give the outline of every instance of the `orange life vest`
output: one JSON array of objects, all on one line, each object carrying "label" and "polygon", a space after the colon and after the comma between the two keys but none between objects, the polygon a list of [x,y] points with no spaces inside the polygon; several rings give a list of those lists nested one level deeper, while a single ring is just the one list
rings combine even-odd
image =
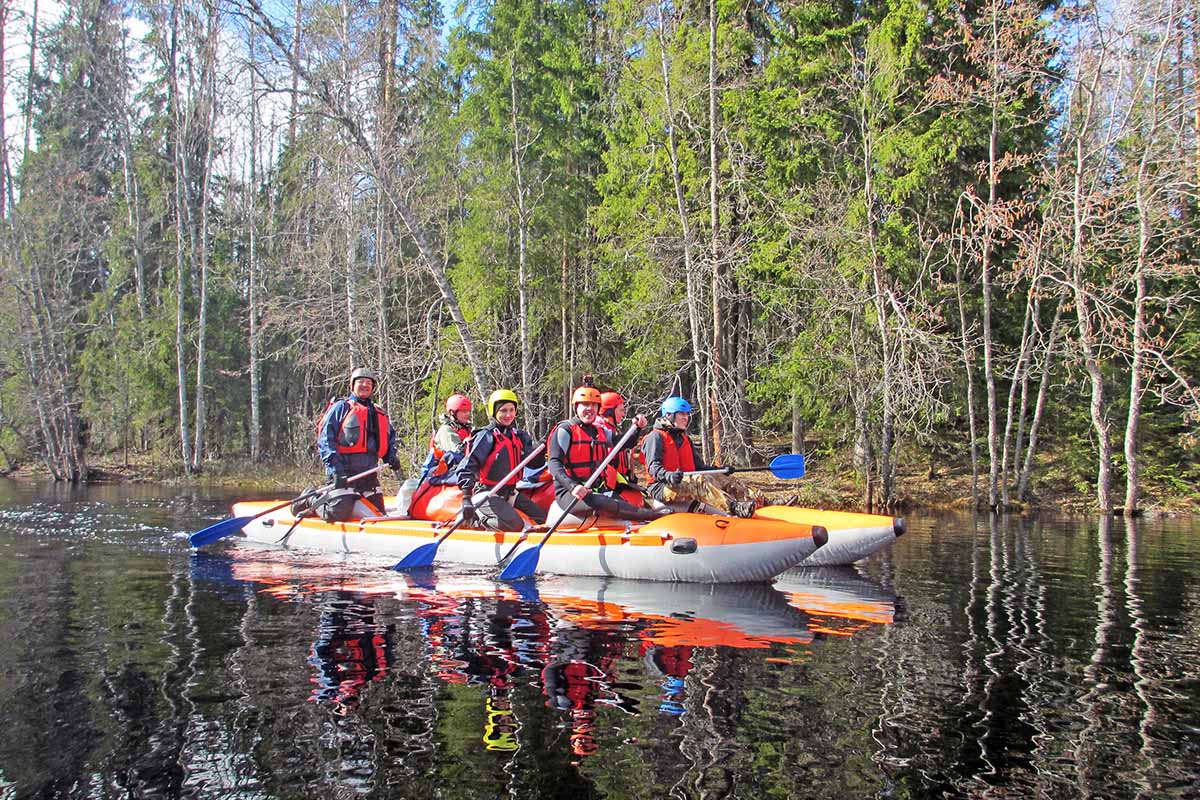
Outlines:
[{"label": "orange life vest", "polygon": [[[524,446],[515,428],[511,428],[509,434],[502,434],[499,429],[492,429],[493,446],[480,469],[479,474],[479,482],[490,488],[497,485],[523,458]],[[503,454],[505,460],[500,460]]]},{"label": "orange life vest", "polygon": [[[343,420],[335,441],[336,452],[346,454],[367,453],[368,406],[355,402],[350,402],[348,412]],[[380,458],[385,457],[387,452],[389,427],[388,416],[377,406],[372,404],[378,423],[378,437],[377,450]]]},{"label": "orange life vest", "polygon": [[[592,426],[596,431],[596,437],[590,436],[583,425],[574,423],[559,423],[568,425],[571,438],[570,446],[561,458],[564,469],[568,475],[582,483],[588,479],[608,454],[610,446],[604,427]],[[610,489],[615,488],[618,482],[615,468],[610,464],[605,468],[604,483]]]},{"label": "orange life vest", "polygon": [[663,454],[662,461],[664,469],[671,472],[682,470],[686,472],[695,471],[695,461],[690,437],[683,435],[683,445],[677,447],[672,437],[661,429],[652,430],[651,435],[659,435],[663,443]]}]

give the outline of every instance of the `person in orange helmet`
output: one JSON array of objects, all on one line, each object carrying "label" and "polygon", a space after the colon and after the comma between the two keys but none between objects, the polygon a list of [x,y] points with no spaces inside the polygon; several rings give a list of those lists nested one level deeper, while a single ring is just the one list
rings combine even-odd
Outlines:
[{"label": "person in orange helmet", "polygon": [[[600,391],[585,382],[572,395],[573,416],[557,424],[548,437],[547,467],[555,483],[555,504],[547,518],[551,520],[564,513],[573,500],[577,500],[576,511],[582,504],[589,512],[603,512],[625,520],[650,521],[672,510],[658,511],[640,508],[609,494],[619,487],[618,471],[611,461],[592,488],[585,486],[586,481],[604,460],[616,443],[604,426],[597,424],[601,402]],[[588,514],[570,513],[565,523],[580,524]],[[631,439],[626,448],[636,446]]]}]

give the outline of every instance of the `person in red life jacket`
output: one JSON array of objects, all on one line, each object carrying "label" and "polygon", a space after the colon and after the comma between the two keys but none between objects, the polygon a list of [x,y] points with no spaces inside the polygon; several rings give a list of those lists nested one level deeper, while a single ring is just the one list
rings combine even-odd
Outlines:
[{"label": "person in red life jacket", "polygon": [[433,485],[440,485],[455,482],[453,471],[464,455],[466,444],[470,439],[473,432],[471,421],[472,402],[465,394],[455,393],[448,398],[445,405],[446,413],[440,417],[440,425],[431,439],[429,452],[423,465],[421,477]]},{"label": "person in red life jacket", "polygon": [[[615,444],[606,428],[597,424],[601,400],[600,391],[586,384],[576,389],[572,397],[574,416],[557,424],[548,438],[547,467],[555,483],[555,514],[563,514],[574,498],[578,500],[572,513],[563,522],[578,525],[592,512],[602,512],[622,519],[649,521],[662,516],[664,512],[640,508],[609,494],[619,486],[617,469],[610,463],[591,489],[584,485]],[[581,505],[588,509],[581,514]],[[633,438],[626,447],[633,446]]]},{"label": "person in red life jacket", "polygon": [[[518,396],[509,389],[498,389],[488,397],[487,408],[491,421],[487,426],[475,432],[467,446],[467,455],[455,472],[455,481],[463,493],[462,511],[465,523],[476,521],[489,529],[503,531],[523,531],[527,524],[514,507],[539,525],[545,521],[545,511],[515,489],[516,477],[491,497],[484,499],[482,494],[500,482],[533,448],[529,433],[515,427],[518,405]],[[543,455],[533,460],[540,461]]]},{"label": "person in red life jacket", "polygon": [[[616,391],[607,391],[600,394],[600,411],[595,423],[607,430],[612,441],[619,441],[629,428],[622,426],[627,416],[627,409],[624,397]],[[640,490],[634,470],[633,450],[636,446],[636,442],[620,452],[614,462],[620,483]],[[644,429],[649,423],[644,415],[638,414],[630,423]]]},{"label": "person in red life jacket", "polygon": [[[372,402],[372,398],[377,382],[376,373],[359,367],[351,374],[351,395],[330,404],[322,420],[317,437],[317,451],[326,467],[327,476],[334,481],[337,490],[346,488],[346,478],[374,468],[382,460],[397,472],[402,468],[397,453],[394,431],[385,412]],[[384,507],[378,472],[358,480],[351,488],[383,513]],[[355,498],[347,494],[323,515],[344,521],[353,510]]]},{"label": "person in red life jacket", "polygon": [[758,505],[753,495],[747,488],[733,485],[735,481],[725,476],[694,476],[685,478],[686,473],[722,469],[701,462],[696,449],[686,432],[693,409],[685,398],[673,396],[663,402],[659,419],[642,441],[641,450],[650,482],[646,492],[649,496],[678,510],[718,514],[731,514],[742,517],[752,516]]}]

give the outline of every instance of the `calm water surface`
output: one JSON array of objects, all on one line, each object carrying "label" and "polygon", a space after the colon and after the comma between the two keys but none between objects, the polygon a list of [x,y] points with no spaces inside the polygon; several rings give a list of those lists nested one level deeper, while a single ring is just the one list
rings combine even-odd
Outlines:
[{"label": "calm water surface", "polygon": [[440,570],[419,580],[387,571],[384,563],[249,546],[233,538],[199,554],[188,548],[185,534],[229,515],[230,497],[152,487],[32,487],[0,484],[0,797],[570,797],[821,797],[1200,797],[1200,526],[1194,521],[1115,521],[911,516],[908,536],[855,568],[790,573],[773,586],[709,587],[548,577],[514,588],[481,571]]}]

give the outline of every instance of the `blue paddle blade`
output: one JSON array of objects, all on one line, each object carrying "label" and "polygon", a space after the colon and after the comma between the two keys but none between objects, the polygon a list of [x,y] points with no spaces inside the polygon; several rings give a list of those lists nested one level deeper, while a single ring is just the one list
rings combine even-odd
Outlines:
[{"label": "blue paddle blade", "polygon": [[776,457],[771,461],[769,466],[772,474],[781,479],[794,479],[803,477],[805,473],[805,463],[804,456],[800,454],[785,454]]},{"label": "blue paddle blade", "polygon": [[392,567],[393,570],[402,571],[432,566],[437,553],[439,542],[432,542],[418,547],[413,550],[400,561]]},{"label": "blue paddle blade", "polygon": [[516,556],[500,574],[499,579],[507,581],[513,581],[529,577],[536,572],[540,555],[540,544]]},{"label": "blue paddle blade", "polygon": [[244,516],[229,519],[216,523],[189,535],[189,542],[191,546],[197,548],[210,544],[235,533],[242,529],[253,518]]}]

